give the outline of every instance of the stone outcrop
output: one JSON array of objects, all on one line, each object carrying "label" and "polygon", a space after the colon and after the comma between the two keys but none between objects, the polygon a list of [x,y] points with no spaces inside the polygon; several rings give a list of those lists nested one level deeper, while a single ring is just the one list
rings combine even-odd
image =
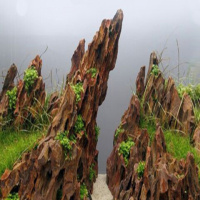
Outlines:
[{"label": "stone outcrop", "polygon": [[[179,96],[174,82],[171,77],[166,81],[160,71],[154,74],[151,72],[158,63],[155,53],[152,53],[150,57],[150,63],[146,79],[145,78],[145,67],[142,67],[136,80],[136,95],[132,96],[129,106],[122,117],[121,122],[114,135],[114,147],[107,161],[107,184],[115,200],[133,200],[138,199],[145,200],[149,199],[156,200],[167,200],[171,199],[184,200],[195,200],[200,199],[200,187],[198,177],[198,169],[192,154],[188,153],[186,160],[178,160],[168,153],[163,132],[160,124],[164,125],[166,128],[179,130],[181,134],[186,134],[193,138],[195,146],[199,149],[199,128],[193,133],[195,127],[194,120],[194,114],[191,99],[186,93],[181,100]],[[150,116],[154,118],[157,124],[156,132],[154,138],[151,143],[150,134],[145,128],[141,128],[140,120],[144,120],[144,116]],[[130,140],[132,145],[127,151],[124,146],[124,142],[128,144]],[[120,151],[122,146],[124,150],[124,156]],[[128,160],[124,157],[127,156],[128,151]]]},{"label": "stone outcrop", "polygon": [[[150,144],[149,134],[147,130],[138,128],[140,126],[136,122],[136,120],[130,121],[128,119],[126,123],[122,122],[123,131],[119,135],[119,139],[115,139],[115,145],[107,161],[107,184],[115,200],[143,199],[142,200],[150,199],[159,200],[177,199],[184,200],[191,199],[195,200],[200,199],[200,189],[198,179],[198,171],[192,154],[188,153],[186,160],[181,160],[179,161],[169,154],[166,150],[166,146],[163,132],[160,126],[157,126],[157,128],[154,139],[151,145]],[[128,138],[134,141],[134,146],[131,148],[129,160],[127,166],[122,155],[119,154],[119,147],[122,141],[126,141]],[[138,109],[132,109],[138,106],[138,100],[136,96],[133,96],[129,108],[125,113],[132,113],[132,119],[138,119]],[[140,162],[144,162],[145,163],[143,176],[139,176],[137,169]],[[123,122],[124,117],[122,117]]]},{"label": "stone outcrop", "polygon": [[5,78],[3,86],[2,91],[0,94],[0,122],[1,122],[0,126],[2,127],[4,125],[4,121],[3,118],[8,115],[8,106],[9,108],[8,99],[8,95],[7,97],[6,93],[8,90],[12,90],[14,88],[15,84],[14,85],[14,80],[17,74],[17,68],[13,63],[9,69]]},{"label": "stone outcrop", "polygon": [[[185,134],[192,134],[194,130],[195,126],[195,121],[193,108],[193,104],[191,98],[186,94],[181,98],[179,97],[178,92],[176,88],[174,80],[170,77],[167,79],[164,78],[160,70],[157,75],[152,74],[151,70],[153,65],[158,65],[158,62],[155,53],[152,53],[150,57],[150,63],[146,80],[145,88],[144,93],[142,99],[144,114],[152,115],[168,128],[170,128],[179,130]],[[144,80],[144,74],[139,73],[137,79],[138,80]],[[137,91],[139,91],[139,86],[143,84],[137,84]],[[141,69],[142,70],[143,66]]]},{"label": "stone outcrop", "polygon": [[6,126],[8,126],[12,124],[17,127],[24,126],[27,122],[30,123],[34,123],[34,120],[37,114],[42,112],[43,106],[44,106],[46,93],[45,92],[45,85],[42,78],[41,73],[42,61],[39,56],[36,56],[34,60],[33,59],[28,68],[32,68],[34,67],[37,72],[37,77],[34,81],[34,82],[29,91],[25,88],[25,84],[24,80],[19,80],[16,86],[16,100],[12,108],[9,107],[9,98],[7,94],[7,92],[12,90],[15,87],[14,80],[17,74],[17,67],[13,64],[8,71],[4,83],[2,91],[0,95],[0,109],[1,123],[1,127],[4,126],[4,121]]},{"label": "stone outcrop", "polygon": [[[51,200],[59,199],[66,200],[80,200],[80,191],[82,186],[86,187],[88,191],[88,195],[81,197],[81,199],[88,199],[93,189],[93,184],[98,173],[98,152],[96,149],[98,132],[96,124],[96,119],[98,108],[104,100],[107,92],[107,82],[109,77],[109,73],[115,66],[118,50],[118,42],[122,26],[123,14],[120,9],[112,20],[103,20],[99,30],[94,37],[92,42],[90,43],[86,52],[84,50],[85,41],[81,40],[72,58],[72,65],[71,70],[68,76],[64,93],[61,98],[61,102],[54,118],[48,130],[46,138],[40,141],[38,147],[30,152],[23,155],[21,161],[15,164],[12,171],[6,170],[2,176],[0,181],[1,195],[5,197],[14,190],[18,192],[20,199]],[[66,151],[66,147],[60,144],[68,141],[69,151]],[[62,141],[58,139],[61,134],[65,135]],[[80,89],[75,87],[80,85]]]}]

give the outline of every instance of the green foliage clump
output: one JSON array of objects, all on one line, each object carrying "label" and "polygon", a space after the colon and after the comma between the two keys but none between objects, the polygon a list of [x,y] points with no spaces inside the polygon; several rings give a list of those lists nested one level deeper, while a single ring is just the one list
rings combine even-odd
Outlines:
[{"label": "green foliage clump", "polygon": [[97,69],[95,68],[91,68],[87,70],[87,73],[91,73],[92,78],[94,78],[95,77],[97,73]]},{"label": "green foliage clump", "polygon": [[166,130],[165,132],[164,130],[164,135],[167,148],[167,151],[172,154],[175,158],[179,159],[179,160],[183,158],[184,159],[186,159],[188,152],[191,152],[194,156],[194,158],[197,164],[200,165],[200,156],[195,148],[191,145],[190,138],[189,136],[181,136],[179,133],[168,130]]},{"label": "green foliage clump", "polygon": [[80,189],[80,199],[82,200],[86,197],[88,196],[88,191],[86,186],[83,182],[83,184],[81,184]]},{"label": "green foliage clump", "polygon": [[75,129],[75,133],[81,133],[79,132],[84,131],[85,135],[86,133],[84,122],[81,115],[78,115],[77,118],[74,128]]},{"label": "green foliage clump", "polygon": [[115,134],[115,138],[117,138],[118,137],[120,133],[124,132],[124,130],[121,126],[121,123],[117,129],[116,128]]},{"label": "green foliage clump", "polygon": [[160,71],[158,65],[153,64],[151,71],[150,75],[151,74],[155,76],[159,76],[158,75]]},{"label": "green foliage clump", "polygon": [[32,66],[26,70],[25,71],[24,78],[25,88],[27,91],[31,91],[29,90],[33,87],[32,86],[37,78],[38,78],[38,73],[34,66]]},{"label": "green foliage clump", "polygon": [[197,125],[199,124],[200,120],[200,110],[199,106],[196,106],[192,109],[194,110],[195,122]]},{"label": "green foliage clump", "polygon": [[153,116],[145,116],[141,115],[139,124],[140,128],[145,129],[147,129],[147,131],[149,135],[150,140],[150,144],[151,144],[154,138],[156,130],[156,126],[155,119]]},{"label": "green foliage clump", "polygon": [[180,84],[177,86],[177,90],[180,98],[182,98],[185,92],[186,93],[191,97],[191,98],[194,103],[198,103],[200,100],[200,84],[196,85],[193,85],[189,84],[186,86],[182,85],[184,84]]},{"label": "green foliage clump", "polygon": [[132,146],[133,148],[134,144],[133,140],[129,138],[128,141],[124,142],[126,141],[124,141],[120,144],[118,149],[119,153],[120,156],[122,154],[124,159],[126,167],[128,165],[128,161],[130,154],[130,150]]},{"label": "green foliage clump", "polygon": [[18,193],[11,193],[13,194],[9,194],[7,198],[4,200],[19,200],[19,198]]},{"label": "green foliage clump", "polygon": [[96,124],[95,129],[95,136],[97,142],[100,132],[100,126],[99,128]]},{"label": "green foliage clump", "polygon": [[62,132],[58,133],[58,134],[55,138],[55,139],[60,141],[60,143],[63,147],[65,151],[65,156],[69,155],[67,154],[71,152],[72,148],[72,144],[75,144],[76,142],[75,136],[71,136],[70,139],[68,136],[69,132],[67,131]]},{"label": "green foliage clump", "polygon": [[84,91],[83,88],[83,83],[80,82],[75,85],[73,85],[71,86],[76,96],[76,103],[78,103],[81,99],[81,92]]},{"label": "green foliage clump", "polygon": [[94,169],[93,170],[94,166],[94,162],[89,168],[89,181],[90,179],[91,183],[96,175],[96,173]]},{"label": "green foliage clump", "polygon": [[190,84],[186,86],[182,85],[184,84],[179,84],[177,87],[178,94],[180,98],[183,98],[184,93],[186,93],[190,96],[192,97],[193,96],[192,85]]},{"label": "green foliage clump", "polygon": [[8,95],[9,105],[9,109],[12,110],[16,108],[17,93],[17,87],[15,87],[11,90],[8,90],[6,93],[7,97]]},{"label": "green foliage clump", "polygon": [[144,161],[140,161],[138,164],[137,171],[138,177],[141,178],[143,176],[145,167],[145,162]]}]

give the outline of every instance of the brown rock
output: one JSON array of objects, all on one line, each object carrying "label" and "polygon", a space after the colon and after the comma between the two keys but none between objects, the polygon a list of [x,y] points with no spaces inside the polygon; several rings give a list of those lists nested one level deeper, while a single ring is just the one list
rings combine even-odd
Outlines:
[{"label": "brown rock", "polygon": [[141,66],[140,72],[138,74],[136,81],[136,93],[139,98],[140,98],[142,97],[145,90],[145,66],[143,66],[142,68]]},{"label": "brown rock", "polygon": [[[17,184],[20,199],[52,200],[56,199],[58,191],[62,191],[62,200],[80,199],[80,185],[84,183],[88,189],[89,195],[93,191],[93,182],[96,178],[90,179],[90,170],[92,166],[97,176],[98,172],[97,160],[98,154],[96,147],[97,142],[95,133],[96,119],[98,108],[105,98],[107,90],[107,84],[109,73],[115,66],[118,49],[118,42],[122,26],[123,14],[120,9],[113,19],[103,21],[99,30],[94,37],[92,43],[90,43],[87,51],[82,55],[84,51],[82,47],[83,43],[80,43],[72,59],[72,69],[67,81],[65,91],[62,97],[58,111],[49,128],[46,138],[40,141],[38,148],[23,156],[22,160],[14,166],[8,177],[0,181],[0,187],[2,192],[2,196],[6,197]],[[66,150],[62,147],[59,141],[55,139],[55,135],[65,131],[69,132],[67,138],[76,137],[76,142],[72,143],[71,156],[66,158],[65,153]],[[82,116],[85,131],[76,132],[74,126],[79,115]],[[79,103],[77,101],[73,86],[80,82],[84,85],[81,93]],[[96,77],[92,77],[88,72],[89,69],[94,67],[97,69]]]},{"label": "brown rock", "polygon": [[60,105],[61,99],[61,97],[59,97],[59,92],[55,91],[57,92],[52,93],[49,100],[48,105],[47,113],[51,116],[51,118],[55,117],[55,116],[57,113],[58,109]]},{"label": "brown rock", "polygon": [[200,151],[200,126],[197,126],[194,132],[193,138],[192,141],[197,150]]},{"label": "brown rock", "polygon": [[[17,72],[17,67],[13,64],[8,71],[7,75],[5,79],[2,91],[0,97],[1,100],[0,105],[0,111],[1,121],[8,121],[7,126],[13,124],[14,124],[14,126],[19,128],[20,126],[25,125],[28,121],[34,124],[34,120],[37,115],[43,111],[43,107],[45,102],[45,85],[43,82],[42,76],[41,75],[41,71],[42,61],[39,56],[35,56],[37,57],[30,63],[29,68],[33,66],[34,66],[38,73],[38,77],[35,81],[32,87],[30,92],[26,91],[25,87],[24,82],[23,80],[19,80],[17,84],[17,97],[16,104],[14,109],[9,109],[9,100],[7,95],[6,94],[7,91],[12,89],[15,87],[14,82]],[[9,120],[5,119],[9,115]],[[4,126],[4,124],[1,125]]]},{"label": "brown rock", "polygon": [[31,89],[31,92],[26,91],[24,81],[20,80],[18,83],[17,88],[17,97],[16,108],[14,112],[15,117],[14,121],[14,125],[18,127],[20,126],[27,120],[33,123],[33,121],[39,112],[40,113],[41,113],[45,102],[45,95],[46,97],[45,89],[45,85],[42,78],[41,73],[42,61],[39,56],[36,56],[34,60],[30,63],[29,67],[34,66],[38,73],[38,77],[35,81]]},{"label": "brown rock", "polygon": [[4,119],[8,114],[8,106],[9,108],[8,95],[7,97],[6,93],[8,90],[12,90],[13,89],[15,85],[14,84],[14,80],[17,74],[17,68],[13,63],[9,69],[7,73],[6,78],[5,78],[3,86],[2,91],[0,94],[0,126],[1,128],[4,124]]},{"label": "brown rock", "polygon": [[[161,72],[156,75],[151,73],[152,65],[158,65],[158,61],[155,53],[151,53],[150,63],[145,85],[143,88],[144,82],[144,67],[141,68],[136,81],[137,93],[140,98],[140,103],[137,97],[133,95],[128,108],[123,115],[119,128],[115,131],[114,146],[112,151],[107,161],[107,184],[115,200],[123,200],[138,199],[145,200],[149,199],[156,200],[167,200],[171,199],[184,200],[191,199],[195,200],[200,199],[200,188],[198,180],[198,169],[194,161],[193,155],[188,153],[186,160],[178,160],[168,153],[163,132],[159,123],[169,129],[174,129],[178,130],[182,133],[192,136],[194,128],[194,113],[191,98],[186,94],[180,99],[174,82],[172,78],[165,80]],[[153,142],[149,144],[149,135],[146,129],[140,129],[140,118],[145,116],[153,117],[157,125],[155,136]],[[126,165],[122,154],[120,156],[118,150],[121,142],[126,141],[130,136],[136,144],[130,149],[128,164]],[[196,128],[193,138],[194,145],[199,149],[200,135],[199,128]],[[145,161],[144,171],[142,176],[138,174],[137,169],[141,161]],[[120,127],[121,131],[116,139],[116,134]]]}]

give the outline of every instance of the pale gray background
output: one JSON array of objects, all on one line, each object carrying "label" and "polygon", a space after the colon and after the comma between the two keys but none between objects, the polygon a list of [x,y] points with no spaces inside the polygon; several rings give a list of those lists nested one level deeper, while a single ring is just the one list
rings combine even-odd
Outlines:
[{"label": "pale gray background", "polygon": [[[47,78],[46,83],[49,91],[60,86],[70,68],[70,59],[80,39],[85,38],[88,45],[104,18],[112,18],[119,7],[124,11],[124,18],[123,27],[119,44],[119,52],[116,67],[110,74],[107,97],[105,101],[99,110],[98,117],[98,123],[101,129],[98,146],[99,152],[99,173],[105,173],[106,160],[112,149],[112,142],[114,131],[117,127],[120,121],[121,117],[128,105],[139,69],[143,65],[148,65],[150,53],[154,50],[160,52],[167,47],[163,56],[165,59],[169,58],[165,64],[169,64],[171,68],[175,67],[178,62],[176,39],[178,40],[180,52],[180,62],[189,62],[180,66],[183,74],[187,68],[192,69],[193,74],[199,74],[200,58],[200,0],[142,0],[138,1],[134,0],[59,0],[55,1],[51,0],[0,0],[0,70],[5,72],[13,62],[19,67],[21,74],[36,54],[41,54],[48,44],[48,50],[43,56],[43,66],[42,73],[44,77],[48,77],[51,70],[53,74],[53,83]],[[172,73],[177,76],[177,68]]]}]

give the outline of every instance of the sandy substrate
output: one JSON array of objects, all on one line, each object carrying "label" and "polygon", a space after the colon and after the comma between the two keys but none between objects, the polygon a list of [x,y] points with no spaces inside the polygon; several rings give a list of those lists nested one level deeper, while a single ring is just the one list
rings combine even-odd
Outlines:
[{"label": "sandy substrate", "polygon": [[113,198],[107,186],[106,181],[106,175],[104,174],[99,174],[97,179],[94,185],[94,188],[92,196],[92,200],[113,200]]}]

